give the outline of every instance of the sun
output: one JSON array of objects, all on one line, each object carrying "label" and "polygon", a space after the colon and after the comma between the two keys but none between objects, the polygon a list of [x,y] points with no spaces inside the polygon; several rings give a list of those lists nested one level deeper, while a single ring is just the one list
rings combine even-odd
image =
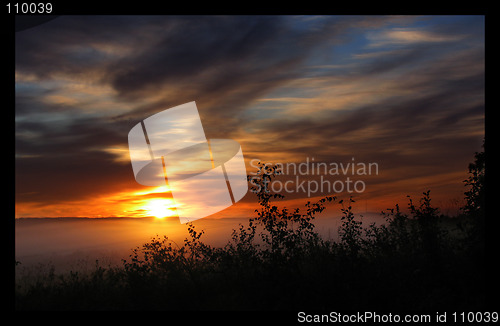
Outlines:
[{"label": "sun", "polygon": [[154,199],[148,200],[147,204],[144,206],[149,216],[153,216],[157,218],[163,218],[176,215],[175,203],[172,199],[164,198],[158,198]]}]

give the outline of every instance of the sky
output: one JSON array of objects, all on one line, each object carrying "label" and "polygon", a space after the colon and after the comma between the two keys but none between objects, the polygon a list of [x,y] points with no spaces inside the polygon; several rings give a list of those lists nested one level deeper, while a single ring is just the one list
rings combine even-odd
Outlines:
[{"label": "sky", "polygon": [[[128,150],[128,132],[139,122],[156,113],[195,100],[207,139],[233,139],[240,143],[248,174],[253,173],[257,161],[299,165],[305,162],[343,165],[376,163],[377,173],[360,173],[308,175],[289,174],[282,176],[293,191],[284,193],[286,203],[292,206],[331,193],[327,191],[303,191],[299,183],[326,181],[346,185],[346,179],[359,182],[358,192],[335,191],[337,197],[354,196],[361,210],[376,211],[407,203],[407,195],[417,198],[426,190],[431,190],[431,197],[445,208],[455,206],[463,196],[468,163],[473,162],[475,151],[480,151],[484,136],[485,109],[485,23],[483,16],[60,16],[46,23],[17,32],[15,38],[15,217],[138,217],[173,213],[175,205],[165,187],[148,187],[135,182]],[[214,215],[218,217],[238,217],[252,215],[256,205],[256,195],[249,192],[238,203]]]}]

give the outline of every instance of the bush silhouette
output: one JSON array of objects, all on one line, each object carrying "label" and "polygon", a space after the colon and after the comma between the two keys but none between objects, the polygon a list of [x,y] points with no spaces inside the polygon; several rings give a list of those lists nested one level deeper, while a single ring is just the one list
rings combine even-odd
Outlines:
[{"label": "bush silhouette", "polygon": [[418,310],[463,309],[468,311],[485,310],[485,290],[481,281],[485,266],[476,257],[485,257],[480,253],[484,248],[484,171],[484,154],[476,153],[476,161],[469,166],[470,178],[466,180],[466,204],[461,217],[452,219],[442,215],[431,203],[430,191],[424,192],[417,204],[409,197],[408,213],[403,213],[398,205],[381,213],[385,220],[385,224],[364,226],[353,212],[354,198],[338,202],[342,214],[338,241],[324,239],[315,231],[314,220],[329,205],[335,204],[335,196],[326,196],[314,203],[307,201],[301,209],[278,208],[274,201],[284,198],[279,194],[274,194],[267,187],[270,181],[280,175],[278,166],[261,163],[255,175],[252,190],[259,204],[255,217],[249,219],[247,225],[240,224],[224,247],[213,247],[203,242],[204,231],[198,231],[192,223],[187,224],[188,236],[180,245],[165,237],[156,236],[147,243],[134,249],[128,260],[123,260],[123,268],[105,268],[96,264],[95,270],[85,275],[74,272],[62,275],[49,274],[42,280],[30,285],[16,286],[16,309],[145,309],[149,310],[178,309],[253,309],[274,310],[291,309],[332,310]]}]

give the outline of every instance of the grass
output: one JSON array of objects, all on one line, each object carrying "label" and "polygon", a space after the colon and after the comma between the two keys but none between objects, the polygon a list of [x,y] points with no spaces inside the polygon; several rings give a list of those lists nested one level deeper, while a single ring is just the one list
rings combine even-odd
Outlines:
[{"label": "grass", "polygon": [[314,229],[314,218],[337,200],[334,196],[327,196],[315,203],[305,202],[304,211],[279,209],[272,203],[283,196],[266,191],[265,184],[280,174],[276,166],[261,165],[258,172],[262,183],[256,193],[260,207],[253,218],[233,232],[232,237],[224,247],[212,247],[203,242],[203,232],[188,224],[189,237],[179,246],[165,237],[157,237],[132,251],[131,257],[118,267],[102,267],[97,260],[94,269],[84,273],[76,271],[57,275],[49,268],[27,283],[20,278],[16,283],[15,303],[18,310],[314,310],[391,310],[453,310],[477,311],[486,309],[486,297],[484,227],[484,165],[480,153],[476,153],[476,162],[470,166],[471,177],[467,180],[466,205],[459,217],[451,218],[441,215],[438,209],[432,206],[430,192],[425,192],[416,204],[410,197],[408,205],[409,214],[403,214],[397,206],[382,213],[387,223],[383,225],[363,225],[352,211],[355,200],[336,203],[341,206],[342,216],[338,242],[322,239]]}]

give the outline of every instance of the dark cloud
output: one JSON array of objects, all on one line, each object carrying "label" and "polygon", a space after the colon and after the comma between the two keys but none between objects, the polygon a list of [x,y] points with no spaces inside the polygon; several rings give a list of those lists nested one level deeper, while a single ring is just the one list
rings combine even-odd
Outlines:
[{"label": "dark cloud", "polygon": [[[215,84],[219,83],[218,78],[226,79],[232,75],[228,71],[238,70],[243,68],[250,69],[256,68],[254,55],[262,55],[264,49],[270,49],[269,43],[273,42],[282,25],[280,17],[265,17],[187,17],[181,20],[176,19],[177,24],[173,32],[167,32],[158,36],[158,41],[152,43],[146,48],[139,50],[137,54],[125,58],[114,63],[108,70],[110,82],[122,95],[129,96],[144,89],[157,88],[165,83],[180,84],[186,86],[190,84],[197,85],[196,79],[209,69],[213,69],[215,73]],[[267,52],[268,59],[260,64],[269,66],[274,63],[273,53]],[[209,84],[208,89],[218,87]]]},{"label": "dark cloud", "polygon": [[140,106],[136,110],[123,114],[131,116],[138,115],[146,116],[166,107],[177,105],[195,99],[204,110],[204,117],[209,121],[223,120],[228,122],[223,127],[225,132],[230,132],[239,112],[248,107],[248,103],[299,76],[301,69],[301,65],[313,49],[325,45],[321,42],[334,37],[332,33],[333,26],[339,26],[338,18],[328,18],[329,24],[322,24],[321,28],[306,31],[294,30],[287,18],[273,16],[197,17],[175,19],[175,28],[159,35],[157,41],[131,55],[117,61],[106,69],[106,79],[121,96],[131,100],[146,98],[153,94],[157,96],[163,92],[167,94],[155,102]]},{"label": "dark cloud", "polygon": [[126,121],[115,121],[99,117],[93,117],[84,114],[75,107],[54,105],[37,101],[36,97],[15,98],[21,107],[27,107],[19,112],[16,116],[15,130],[16,134],[15,142],[16,156],[16,200],[33,202],[54,203],[67,200],[89,200],[101,193],[116,191],[118,184],[130,187],[135,183],[129,162],[118,161],[116,156],[106,151],[106,148],[126,145],[127,134],[132,125]]},{"label": "dark cloud", "polygon": [[91,201],[97,198],[102,194],[117,192],[133,188],[134,177],[130,172],[130,166],[126,164],[117,164],[113,159],[112,155],[99,151],[88,151],[74,154],[69,157],[60,156],[53,157],[49,156],[31,157],[16,159],[16,201],[21,202],[37,202],[47,204],[61,203],[67,201]]}]

